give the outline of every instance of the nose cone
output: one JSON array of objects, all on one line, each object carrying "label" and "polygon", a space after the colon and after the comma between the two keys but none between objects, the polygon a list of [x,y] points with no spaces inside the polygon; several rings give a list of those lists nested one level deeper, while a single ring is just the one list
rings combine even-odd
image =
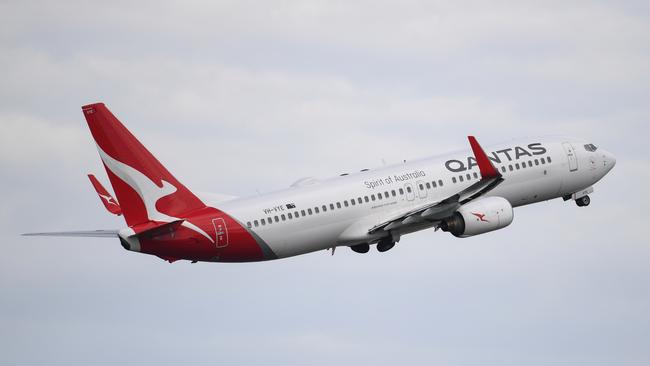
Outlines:
[{"label": "nose cone", "polygon": [[603,158],[603,164],[606,171],[607,172],[608,172],[615,166],[616,162],[616,158],[611,152],[603,150],[602,152]]}]

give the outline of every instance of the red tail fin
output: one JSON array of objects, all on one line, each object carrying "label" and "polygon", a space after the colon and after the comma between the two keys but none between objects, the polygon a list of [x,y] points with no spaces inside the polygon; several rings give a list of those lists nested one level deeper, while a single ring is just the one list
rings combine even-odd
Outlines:
[{"label": "red tail fin", "polygon": [[206,206],[196,196],[172,176],[169,172],[120,122],[106,107],[102,102],[81,107],[95,142],[126,221],[129,226],[151,221],[171,222],[177,220],[186,213]]}]

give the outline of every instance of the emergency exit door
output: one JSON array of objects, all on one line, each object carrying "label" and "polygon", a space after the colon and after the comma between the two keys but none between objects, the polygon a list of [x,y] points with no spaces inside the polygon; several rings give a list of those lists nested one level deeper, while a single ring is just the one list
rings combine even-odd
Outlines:
[{"label": "emergency exit door", "polygon": [[228,233],[227,229],[226,224],[223,218],[216,218],[212,220],[215,232],[215,244],[217,248],[227,247],[228,243]]}]

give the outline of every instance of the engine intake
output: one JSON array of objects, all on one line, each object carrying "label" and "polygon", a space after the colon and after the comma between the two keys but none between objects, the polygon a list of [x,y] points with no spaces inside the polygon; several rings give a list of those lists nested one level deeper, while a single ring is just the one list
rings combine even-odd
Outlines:
[{"label": "engine intake", "polygon": [[487,197],[472,201],[462,206],[451,216],[443,220],[440,227],[444,231],[449,232],[457,237],[468,237],[485,233],[503,228],[511,224],[514,217],[514,211],[509,201],[501,197]]}]

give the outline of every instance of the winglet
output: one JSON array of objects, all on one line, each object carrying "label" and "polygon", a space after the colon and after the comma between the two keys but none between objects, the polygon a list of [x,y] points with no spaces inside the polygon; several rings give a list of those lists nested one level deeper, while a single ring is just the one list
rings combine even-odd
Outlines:
[{"label": "winglet", "polygon": [[88,174],[88,178],[90,179],[91,183],[99,196],[101,201],[109,212],[118,216],[122,215],[122,211],[120,206],[116,200],[112,197],[96,178],[93,174]]},{"label": "winglet", "polygon": [[491,162],[478,142],[474,136],[467,136],[472,149],[475,158],[479,167],[481,175],[483,179],[496,178],[501,177],[501,175],[494,166]]}]

